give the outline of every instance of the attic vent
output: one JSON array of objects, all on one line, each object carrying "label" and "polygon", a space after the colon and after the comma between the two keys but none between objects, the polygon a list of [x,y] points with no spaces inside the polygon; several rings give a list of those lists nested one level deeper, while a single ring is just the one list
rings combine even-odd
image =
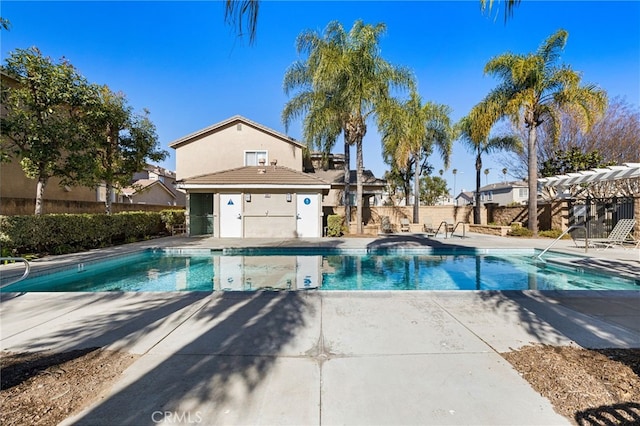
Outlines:
[{"label": "attic vent", "polygon": [[237,131],[242,131],[242,124],[240,123],[238,123],[236,127],[237,129]]}]

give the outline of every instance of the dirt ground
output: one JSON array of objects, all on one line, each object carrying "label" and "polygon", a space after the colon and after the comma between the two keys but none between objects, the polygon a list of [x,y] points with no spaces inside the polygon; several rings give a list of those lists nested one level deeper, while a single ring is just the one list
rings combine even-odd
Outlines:
[{"label": "dirt ground", "polygon": [[[630,349],[588,350],[579,348],[536,345],[523,347],[517,351],[502,354],[531,385],[538,392],[550,400],[556,411],[577,425],[640,425],[640,349]],[[5,426],[16,425],[55,425],[67,417],[102,397],[120,375],[137,357],[130,354],[106,351],[96,348],[64,353],[29,353],[25,354],[5,353],[0,354],[1,379],[0,400],[0,424]]]}]

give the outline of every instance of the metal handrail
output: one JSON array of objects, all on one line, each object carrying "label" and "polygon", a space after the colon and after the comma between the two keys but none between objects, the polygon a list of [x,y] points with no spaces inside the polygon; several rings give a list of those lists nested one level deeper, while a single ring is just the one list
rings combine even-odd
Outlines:
[{"label": "metal handrail", "polygon": [[445,239],[447,238],[447,230],[448,224],[446,221],[442,221],[439,225],[434,235],[434,238],[437,237],[438,234],[443,224],[445,225],[444,231]]},{"label": "metal handrail", "polygon": [[16,283],[23,280],[27,278],[30,272],[30,264],[25,258],[19,257],[0,257],[0,262],[11,261],[11,262],[15,262],[19,261],[24,262],[25,266],[25,271],[21,277],[16,280],[12,281],[2,284],[0,284],[0,288]]},{"label": "metal handrail", "polygon": [[586,227],[582,225],[572,225],[566,230],[536,257],[540,260],[542,260],[542,256],[558,241],[565,235],[574,229],[583,229],[585,232],[585,253],[588,253],[589,242],[588,241],[588,231]]},{"label": "metal handrail", "polygon": [[463,228],[461,229],[463,230],[462,234],[462,238],[465,238],[465,229],[466,227],[464,226],[465,222],[461,221],[457,222],[452,231],[450,236],[453,237],[453,235],[458,226],[458,225],[463,224]]}]

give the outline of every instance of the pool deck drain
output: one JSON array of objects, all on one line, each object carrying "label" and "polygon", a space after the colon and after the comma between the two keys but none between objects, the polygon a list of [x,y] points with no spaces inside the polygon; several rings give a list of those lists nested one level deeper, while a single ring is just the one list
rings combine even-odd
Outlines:
[{"label": "pool deck drain", "polygon": [[[188,293],[33,293],[0,295],[1,350],[66,350],[96,346],[142,354],[105,397],[63,424],[220,424],[569,424],[498,354],[533,342],[591,347],[640,347],[640,291],[599,291],[381,292]],[[442,243],[489,248],[509,248],[500,244],[548,244],[548,240],[495,239],[475,236],[459,241],[438,241]],[[594,259],[637,268],[640,250],[609,249],[602,252],[589,250]],[[148,242],[168,246],[196,248],[241,245],[226,240],[173,238]],[[395,240],[361,239],[321,241],[347,248],[386,244],[396,246],[402,243]],[[406,236],[408,247],[423,243],[420,237]],[[306,241],[270,242],[274,245],[308,243]],[[579,254],[577,249],[559,247],[562,252]],[[268,241],[252,241],[251,246],[266,246]]]}]

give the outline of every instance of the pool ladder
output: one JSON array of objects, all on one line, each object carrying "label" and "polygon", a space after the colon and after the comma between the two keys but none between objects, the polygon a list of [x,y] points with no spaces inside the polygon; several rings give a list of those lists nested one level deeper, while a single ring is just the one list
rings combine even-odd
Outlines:
[{"label": "pool ladder", "polygon": [[[438,227],[434,235],[434,239],[438,234],[439,233],[442,226],[444,225],[444,233],[445,239],[448,238],[447,235],[449,224],[447,221],[442,221]],[[449,237],[453,237],[453,235],[458,226],[458,225],[462,224],[463,225],[462,232],[462,238],[466,237],[465,236],[465,222],[460,221],[456,223],[456,224],[453,228],[449,236]]]},{"label": "pool ladder", "polygon": [[538,260],[542,260],[542,256],[553,246],[565,235],[571,231],[575,229],[583,229],[585,233],[585,253],[588,253],[589,242],[588,241],[588,231],[586,227],[582,225],[572,225],[551,243],[536,257]]},{"label": "pool ladder", "polygon": [[0,289],[7,286],[18,282],[23,280],[27,278],[30,272],[30,264],[25,258],[19,257],[0,257],[0,263],[9,262],[15,262],[22,261],[25,265],[25,270],[22,276],[15,280],[2,284],[0,284]]}]

